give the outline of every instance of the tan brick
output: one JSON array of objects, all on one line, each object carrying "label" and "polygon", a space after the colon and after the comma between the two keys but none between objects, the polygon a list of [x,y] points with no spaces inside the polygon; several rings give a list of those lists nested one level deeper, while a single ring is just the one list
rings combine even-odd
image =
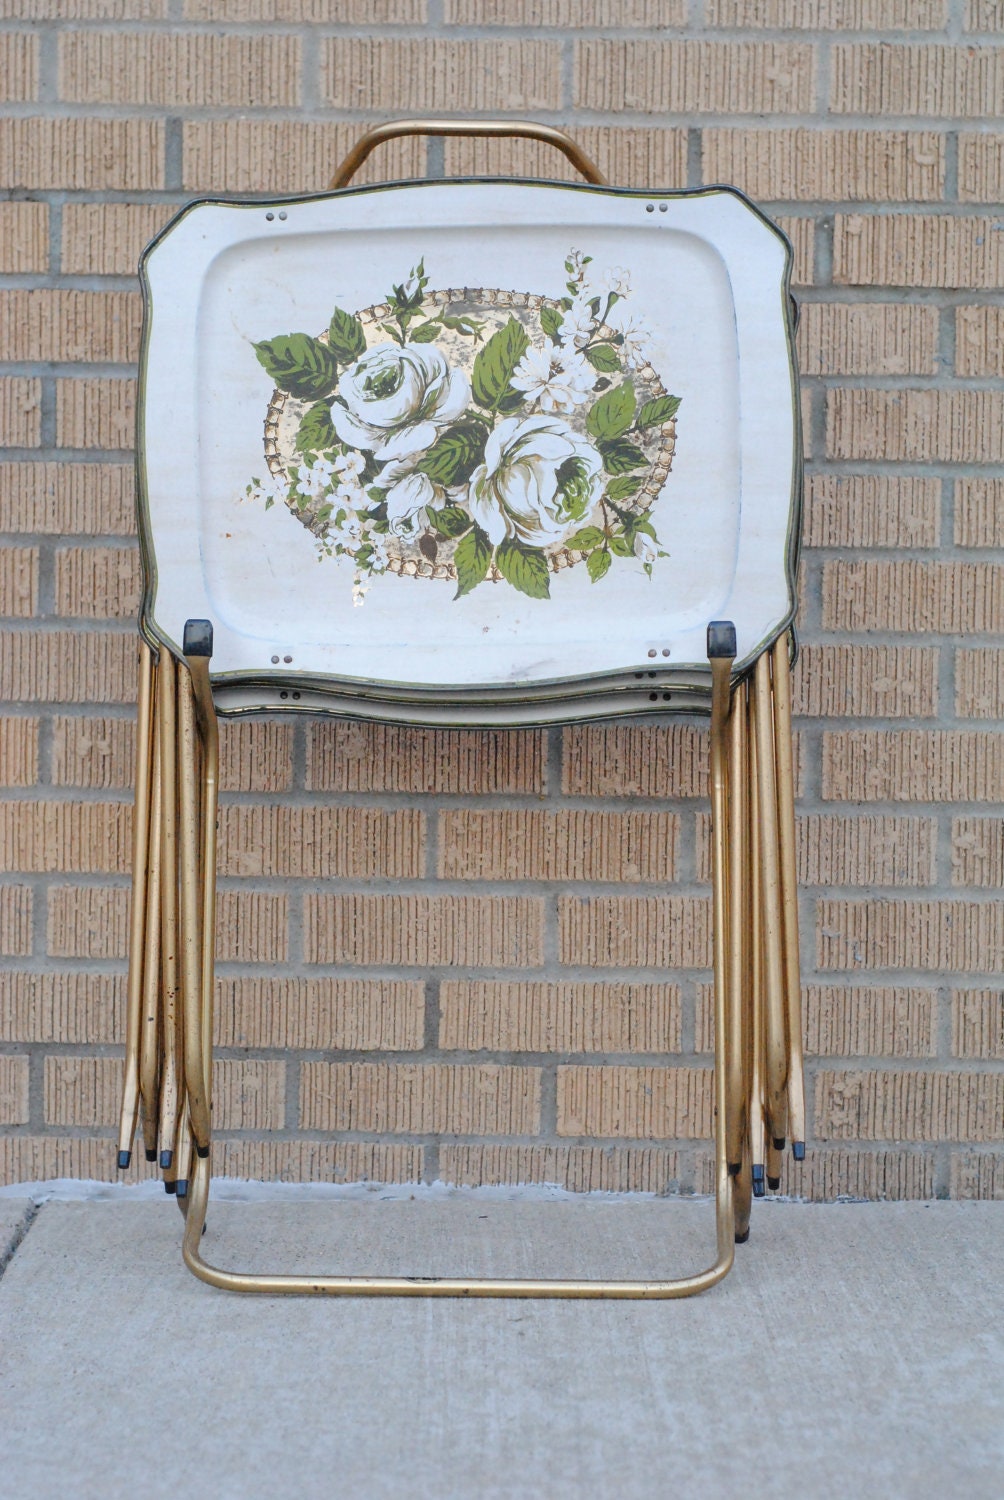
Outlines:
[{"label": "tan brick", "polygon": [[18,19],[85,20],[152,20],[166,18],[168,11],[168,0],[0,0],[0,17]]},{"label": "tan brick", "polygon": [[980,31],[993,32],[1004,31],[1004,14],[998,0],[966,0],[964,19],[964,27],[966,31]]},{"label": "tan brick", "polygon": [[17,703],[42,701],[55,702],[131,703],[135,701],[137,673],[137,642],[134,634],[20,631],[0,635],[0,700]]},{"label": "tan brick", "polygon": [[440,993],[441,1014],[439,1044],[443,1049],[545,1052],[675,1052],[680,1050],[681,1007],[679,987],[671,984],[629,984],[468,981],[443,981]]},{"label": "tan brick", "polygon": [[945,137],[936,131],[831,130],[805,127],[790,129],[762,129],[708,128],[702,134],[703,179],[705,183],[735,183],[756,200],[904,201],[911,202],[935,201],[942,198],[945,166]]},{"label": "tan brick", "polygon": [[184,0],[183,13],[185,19],[198,21],[307,23],[312,24],[331,22],[346,25],[419,24],[427,19],[427,0]]},{"label": "tan brick", "polygon": [[[680,129],[575,125],[569,133],[612,185],[658,188],[685,187],[687,180],[687,131]],[[568,159],[553,147],[535,141],[485,138],[447,139],[443,150],[446,175],[514,175],[573,181],[581,181],[581,175]]]},{"label": "tan brick", "polygon": [[956,337],[956,373],[962,376],[977,377],[981,376],[1004,377],[1004,353],[1001,346],[1004,335],[1004,309],[986,306],[978,307],[956,307],[955,325]]},{"label": "tan brick", "polygon": [[116,1167],[116,1142],[109,1134],[103,1137],[53,1134],[35,1135],[19,1134],[0,1137],[0,1182],[6,1185],[39,1182],[62,1178],[133,1182],[152,1179],[158,1175],[158,1167],[144,1162],[142,1150],[134,1152],[130,1169],[120,1173]]},{"label": "tan brick", "polygon": [[917,561],[838,561],[823,564],[823,629],[837,631],[935,632],[952,634],[999,633],[1004,627],[1004,568],[990,563],[933,563]]},{"label": "tan brick", "polygon": [[[1004,187],[1004,135],[980,133],[981,134],[961,134],[959,138],[958,195],[962,202],[998,204]],[[999,256],[1000,230],[996,219],[981,221],[980,235],[985,236],[989,248],[986,256],[996,263]]]},{"label": "tan brick", "polygon": [[29,956],[32,950],[33,891],[28,887],[4,884],[0,889],[0,956]]},{"label": "tan brick", "polygon": [[670,813],[605,813],[576,809],[554,811],[510,809],[488,812],[467,809],[441,812],[439,823],[439,877],[446,879],[468,879],[648,882],[674,880],[679,820]]},{"label": "tan brick", "polygon": [[281,1130],[285,1123],[285,1065],[283,1061],[216,1059],[213,1065],[213,1115],[216,1128],[224,1130]]},{"label": "tan brick", "polygon": [[831,49],[830,110],[835,114],[953,117],[975,117],[999,114],[1004,106],[1004,68],[999,53],[990,47],[978,49],[928,43],[912,45],[886,42],[839,44]]},{"label": "tan brick", "polygon": [[284,894],[243,890],[219,891],[217,907],[216,957],[223,961],[250,963],[285,963],[288,958],[288,936],[289,920],[288,897]]},{"label": "tan brick", "polygon": [[970,477],[956,480],[954,488],[954,540],[957,546],[977,548],[999,548],[1004,546],[1004,479]]},{"label": "tan brick", "polygon": [[559,961],[563,964],[596,967],[654,967],[658,968],[707,967],[711,961],[711,907],[706,898],[684,897],[595,897],[582,899],[562,896],[559,900]]},{"label": "tan brick", "polygon": [[64,117],[25,117],[0,119],[0,172],[8,187],[32,189],[85,189],[90,192],[113,191],[148,191],[164,188],[165,130],[163,122],[153,119],[87,119]]},{"label": "tan brick", "polygon": [[46,272],[49,264],[49,227],[48,208],[45,204],[30,202],[0,202],[0,274]]},{"label": "tan brick", "polygon": [[543,903],[536,898],[438,895],[395,895],[381,896],[308,894],[305,900],[305,961],[312,963],[385,964],[440,966],[534,967],[543,962]]},{"label": "tan brick", "polygon": [[1004,1155],[997,1155],[986,1152],[952,1153],[950,1169],[950,1194],[953,1199],[967,1199],[999,1200],[1004,1199]]},{"label": "tan brick", "polygon": [[296,36],[220,34],[200,31],[123,33],[91,29],[83,32],[63,32],[59,38],[59,90],[61,99],[76,103],[202,106],[240,108],[299,105],[300,41]]},{"label": "tan brick", "polygon": [[574,725],[563,730],[562,761],[562,791],[567,795],[593,796],[707,797],[707,732],[693,725],[673,724],[656,725]]},{"label": "tan brick", "polygon": [[999,990],[963,990],[955,990],[952,995],[952,1053],[955,1057],[992,1060],[1004,1059],[1004,994]]},{"label": "tan brick", "polygon": [[[797,879],[801,886],[922,886],[936,883],[937,824],[931,819],[882,816],[841,817],[825,814],[812,814],[799,817],[796,828]],[[697,820],[697,879],[708,884],[711,879],[710,815],[702,811]]]},{"label": "tan brick", "polygon": [[131,806],[123,803],[17,802],[0,802],[0,866],[8,871],[39,873],[61,871],[87,873],[128,873],[131,868]]},{"label": "tan brick", "polygon": [[358,792],[388,791],[418,793],[485,795],[504,793],[540,793],[544,787],[545,738],[540,731],[437,730],[371,723],[345,723],[327,721],[310,723],[307,733],[306,788],[313,791]]},{"label": "tan brick", "polygon": [[364,1181],[393,1183],[416,1182],[424,1179],[422,1147],[396,1143],[303,1141],[270,1139],[263,1141],[230,1139],[216,1142],[213,1153],[214,1171],[225,1177],[257,1181],[282,1181],[289,1182],[322,1181],[353,1183]]},{"label": "tan brick", "polygon": [[833,901],[823,899],[817,903],[817,965],[822,969],[851,969],[860,966],[966,973],[994,973],[1004,964],[1004,904],[966,902],[959,900],[894,900]]},{"label": "tan brick", "polygon": [[223,792],[276,792],[289,789],[292,781],[293,725],[274,721],[232,720],[220,722],[220,784]]},{"label": "tan brick", "polygon": [[814,107],[814,48],[807,44],[700,41],[634,41],[597,39],[579,41],[575,48],[574,102],[577,107],[607,112],[634,111],[661,113],[668,108],[680,113],[777,114],[810,112]]},{"label": "tan brick", "polygon": [[439,109],[447,99],[452,110],[487,110],[512,111],[561,108],[561,45],[550,41],[497,39],[489,41],[338,37],[325,39],[320,45],[322,99],[338,109],[415,111]]},{"label": "tan brick", "polygon": [[306,1062],[301,1070],[300,1124],[303,1129],[370,1131],[384,1133],[498,1135],[534,1135],[540,1128],[540,1074],[538,1069],[491,1064],[471,1065]]},{"label": "tan brick", "polygon": [[879,31],[941,29],[947,22],[947,0],[708,0],[708,24],[712,26],[806,30],[862,31],[871,30]]},{"label": "tan brick", "polygon": [[816,1078],[815,1127],[819,1139],[882,1139],[928,1141],[968,1141],[997,1140],[1004,1137],[1004,1074],[992,1075],[957,1072],[892,1072],[876,1071],[819,1073]]},{"label": "tan brick", "polygon": [[41,383],[38,379],[0,376],[0,447],[39,447],[41,439]]},{"label": "tan brick", "polygon": [[58,549],[55,558],[56,610],[62,616],[98,619],[134,619],[138,613],[141,591],[140,559],[136,547],[123,548],[91,547]]},{"label": "tan brick", "polygon": [[822,795],[826,800],[924,802],[993,802],[998,800],[1004,779],[1004,736],[981,731],[929,730],[855,730],[826,732],[822,740]]},{"label": "tan brick", "polygon": [[[359,124],[267,119],[186,120],[183,125],[183,185],[186,190],[212,192],[316,192],[325,189],[337,166],[361,134]],[[424,176],[426,157],[425,140],[407,137],[380,145],[362,166],[353,180],[354,184]]]},{"label": "tan brick", "polygon": [[0,463],[0,532],[69,535],[133,534],[135,527],[134,472],[129,464],[49,463],[24,461]]},{"label": "tan brick", "polygon": [[387,810],[367,807],[287,807],[238,805],[220,808],[220,873],[241,876],[370,879],[379,878],[414,879],[423,875],[425,815],[414,809]]},{"label": "tan brick", "polygon": [[135,275],[142,250],[176,212],[175,206],[156,204],[91,203],[68,203],[63,207],[62,228],[61,267],[64,274],[91,275]]},{"label": "tan brick", "polygon": [[65,378],[57,381],[56,422],[57,445],[64,448],[89,449],[132,449],[135,436],[135,380],[104,378]]},{"label": "tan brick", "polygon": [[604,1138],[674,1139],[709,1137],[712,1130],[712,1075],[708,1069],[600,1065],[559,1067],[557,1075],[557,1132],[559,1136],[588,1136]]},{"label": "tan brick", "polygon": [[535,27],[601,27],[608,29],[635,26],[650,28],[686,25],[686,0],[445,0],[443,20],[448,24]]},{"label": "tan brick", "polygon": [[138,357],[142,304],[138,293],[43,290],[0,290],[0,339],[8,359],[23,361],[132,363]]},{"label": "tan brick", "polygon": [[846,476],[815,474],[808,476],[803,542],[806,547],[835,547],[876,548],[881,547],[934,548],[940,540],[941,485],[939,480],[910,476],[862,475]]},{"label": "tan brick", "polygon": [[814,283],[815,243],[815,222],[812,218],[789,215],[774,215],[773,220],[791,241],[794,254],[793,281],[795,285],[809,286]]},{"label": "tan brick", "polygon": [[806,1053],[810,1056],[841,1056],[934,1057],[936,1050],[934,1029],[937,1007],[936,991],[910,987],[853,987],[807,985],[803,994],[803,1034]]},{"label": "tan brick", "polygon": [[124,1039],[125,983],[123,975],[67,973],[13,973],[7,971],[0,973],[0,1039],[7,1042],[29,1042],[84,1045],[121,1043]]},{"label": "tan brick", "polygon": [[903,390],[837,389],[826,393],[826,453],[832,459],[899,460],[909,462],[999,463],[1004,460],[1004,393],[984,390],[949,391],[932,389]]},{"label": "tan brick", "polygon": [[964,886],[978,888],[1001,888],[1004,884],[1004,824],[997,818],[962,817],[953,819],[951,877],[953,886]]},{"label": "tan brick", "polygon": [[960,718],[993,719],[1004,719],[1004,653],[999,649],[959,649],[955,654],[955,711]]},{"label": "tan brick", "polygon": [[128,928],[129,892],[125,887],[77,886],[50,886],[47,895],[47,953],[53,957],[78,958],[125,958],[128,954]]},{"label": "tan brick", "polygon": [[[85,1127],[108,1126],[117,1123],[121,1085],[122,1063],[116,1058],[77,1056],[48,1056],[44,1063],[45,1120],[48,1124]],[[280,1062],[223,1059],[213,1062],[213,1121],[217,1129],[281,1130],[284,1122],[284,1065]]]},{"label": "tan brick", "polygon": [[29,1074],[29,1059],[25,1056],[0,1056],[0,1125],[16,1125],[27,1124],[29,1119],[29,1100],[28,1096]]},{"label": "tan brick", "polygon": [[934,374],[938,334],[938,310],[932,306],[888,304],[827,304],[807,303],[802,306],[798,337],[800,369],[806,375],[863,374]]},{"label": "tan brick", "polygon": [[968,288],[992,288],[1004,286],[1004,244],[987,219],[946,214],[836,215],[834,222],[833,277],[835,285]]},{"label": "tan brick", "polygon": [[938,704],[937,685],[938,652],[932,648],[888,646],[808,645],[801,650],[793,677],[793,707],[797,714],[813,717],[843,717],[928,718],[936,716]]},{"label": "tan brick", "polygon": [[[849,1198],[892,1201],[932,1199],[935,1195],[934,1184],[935,1154],[914,1149],[891,1151],[860,1149],[816,1148],[809,1146],[803,1163],[796,1163],[788,1152],[781,1161],[781,1192],[790,1197],[822,1202]],[[695,1186],[698,1192],[712,1193],[714,1189],[714,1160],[710,1153],[699,1160]]]},{"label": "tan brick", "polygon": [[412,1051],[422,1049],[424,1033],[424,987],[420,982],[399,980],[310,979],[263,977],[217,978],[215,1013],[215,1042],[226,1047]]},{"label": "tan brick", "polygon": [[24,788],[34,786],[38,776],[38,748],[39,722],[38,718],[14,717],[0,717],[0,785],[7,787]]},{"label": "tan brick", "polygon": [[55,716],[52,720],[52,780],[54,785],[98,789],[131,789],[133,785],[135,730],[132,719]]},{"label": "tan brick", "polygon": [[9,31],[0,34],[0,103],[13,103],[30,102],[38,99],[39,70],[39,36],[28,32]]},{"label": "tan brick", "polygon": [[553,1184],[571,1192],[645,1192],[667,1195],[679,1187],[680,1159],[678,1151],[661,1147],[628,1147],[551,1145],[531,1146],[501,1145],[448,1145],[441,1146],[439,1155],[441,1180],[463,1186],[538,1184]]},{"label": "tan brick", "polygon": [[33,547],[0,547],[0,615],[10,618],[29,618],[36,613],[38,601],[38,579],[39,557],[38,549]]}]

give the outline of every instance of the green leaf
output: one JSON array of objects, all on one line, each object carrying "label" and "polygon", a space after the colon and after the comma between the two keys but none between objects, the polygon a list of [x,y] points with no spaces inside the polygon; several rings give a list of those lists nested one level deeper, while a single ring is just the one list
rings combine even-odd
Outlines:
[{"label": "green leaf", "polygon": [[433,342],[442,331],[441,324],[435,320],[430,320],[409,331],[409,338],[410,342],[422,344]]},{"label": "green leaf", "polygon": [[564,545],[571,549],[583,551],[590,551],[603,543],[604,533],[600,528],[593,526],[584,528],[567,538]]},{"label": "green leaf", "polygon": [[612,479],[607,486],[606,495],[611,501],[615,502],[627,499],[635,493],[640,485],[642,479],[638,476],[626,475],[619,478]]},{"label": "green leaf", "polygon": [[316,454],[340,447],[339,441],[332,424],[328,404],[319,402],[308,409],[301,420],[295,437],[294,446],[297,452]]},{"label": "green leaf", "polygon": [[540,309],[540,322],[543,331],[555,344],[559,342],[560,330],[563,323],[562,313],[555,308],[545,305]]},{"label": "green leaf", "polygon": [[442,323],[448,328],[466,336],[473,337],[476,343],[480,341],[482,331],[485,326],[484,322],[476,320],[468,315],[444,315],[440,316]]},{"label": "green leaf", "polygon": [[519,321],[511,316],[506,324],[491,337],[475,358],[472,374],[472,392],[475,400],[480,406],[492,410],[498,408],[502,400],[509,392],[511,378],[529,343],[529,336]]},{"label": "green leaf", "polygon": [[635,425],[640,429],[663,424],[671,419],[676,413],[681,403],[681,398],[674,396],[661,396],[645,403],[638,414]]},{"label": "green leaf", "polygon": [[590,554],[586,561],[587,569],[592,583],[598,582],[608,572],[611,565],[611,553],[605,550],[598,550]]},{"label": "green leaf", "polygon": [[549,598],[549,567],[542,551],[523,547],[508,539],[499,546],[496,555],[496,564],[503,577],[514,587],[531,598]]},{"label": "green leaf", "polygon": [[417,467],[435,483],[450,487],[467,481],[483,457],[488,431],[481,422],[460,422],[448,428],[420,460]]},{"label": "green leaf", "polygon": [[616,351],[611,344],[601,344],[585,349],[585,355],[590,364],[598,371],[608,373],[621,370],[620,361]]},{"label": "green leaf", "polygon": [[646,462],[644,453],[634,445],[622,438],[612,441],[601,442],[599,446],[605,471],[613,475],[621,475],[639,467]]},{"label": "green leaf", "polygon": [[634,415],[636,402],[633,383],[629,379],[618,386],[610,389],[591,407],[586,419],[586,426],[591,436],[601,442],[616,439],[630,427]]},{"label": "green leaf", "polygon": [[472,522],[471,516],[462,507],[449,505],[438,510],[432,507],[427,507],[427,512],[433,529],[446,538],[458,537],[470,529]]},{"label": "green leaf", "polygon": [[306,334],[296,333],[253,344],[256,356],[263,367],[279,388],[298,399],[315,402],[331,393],[337,382],[337,359],[329,346]]},{"label": "green leaf", "polygon": [[620,557],[629,557],[633,555],[633,547],[629,539],[625,535],[616,534],[611,537],[610,544],[611,552]]},{"label": "green leaf", "polygon": [[484,532],[476,524],[470,532],[459,541],[454,553],[454,561],[458,575],[458,588],[454,597],[455,601],[468,593],[486,578],[491,560],[492,550],[490,542]]},{"label": "green leaf", "polygon": [[352,363],[366,351],[366,341],[362,325],[356,317],[336,307],[329,323],[329,347],[338,360],[343,363]]}]

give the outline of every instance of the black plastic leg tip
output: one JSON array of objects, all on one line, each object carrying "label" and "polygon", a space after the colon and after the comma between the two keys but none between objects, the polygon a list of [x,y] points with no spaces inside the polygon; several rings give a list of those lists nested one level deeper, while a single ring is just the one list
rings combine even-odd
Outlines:
[{"label": "black plastic leg tip", "polygon": [[176,1194],[178,1198],[183,1198],[187,1197],[188,1191],[188,1181],[184,1179],[179,1179],[176,1184]]},{"label": "black plastic leg tip", "polygon": [[735,1236],[735,1244],[744,1244],[749,1240],[750,1234],[750,1230],[748,1227],[744,1232],[736,1231]]},{"label": "black plastic leg tip", "polygon": [[777,1191],[780,1187],[781,1180],[779,1176],[777,1177],[767,1177],[767,1185],[770,1190]]},{"label": "black plastic leg tip", "polygon": [[177,1191],[177,1181],[165,1181],[164,1186],[165,1192],[169,1195],[175,1195]]},{"label": "black plastic leg tip", "polygon": [[728,1163],[728,1172],[730,1176],[734,1177],[738,1176],[741,1170],[741,1163]]},{"label": "black plastic leg tip", "polygon": [[131,1161],[131,1150],[123,1150],[118,1152],[117,1161],[117,1166],[118,1170],[126,1170],[130,1167]]},{"label": "black plastic leg tip", "polygon": [[148,1163],[155,1163],[157,1160],[157,1155],[156,1150],[145,1150],[145,1158]]},{"label": "black plastic leg tip", "polygon": [[209,1157],[210,1153],[210,1148],[208,1145],[201,1147],[197,1145],[196,1148],[196,1154],[201,1159],[205,1159]]},{"label": "black plastic leg tip", "polygon": [[784,1151],[786,1142],[784,1137],[780,1138],[773,1138],[773,1143],[774,1149],[780,1152]]},{"label": "black plastic leg tip", "polygon": [[794,1141],[792,1144],[792,1153],[794,1160],[800,1162],[805,1160],[805,1143],[801,1141]]},{"label": "black plastic leg tip", "polygon": [[167,1149],[160,1152],[160,1166],[162,1170],[169,1170],[173,1162],[173,1150]]}]

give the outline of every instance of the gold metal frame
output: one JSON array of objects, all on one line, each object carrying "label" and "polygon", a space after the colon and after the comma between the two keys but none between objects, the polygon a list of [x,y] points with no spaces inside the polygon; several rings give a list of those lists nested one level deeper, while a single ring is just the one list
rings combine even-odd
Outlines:
[{"label": "gold metal frame", "polygon": [[[663,1299],[691,1296],[721,1281],[733,1264],[734,1244],[748,1238],[752,1197],[779,1183],[781,1150],[788,1132],[797,1160],[805,1154],[788,641],[784,636],[760,656],[746,678],[732,683],[736,633],[730,622],[713,622],[707,633],[712,685],[710,739],[713,913],[716,1255],[706,1271],[667,1280],[504,1279],[235,1273],[212,1265],[201,1254],[211,1181],[210,1167],[218,771],[218,726],[210,678],[212,628],[208,621],[188,621],[182,663],[162,648],[157,662],[144,641],[140,647],[133,903],[127,1005],[126,1065],[118,1153],[119,1168],[128,1167],[142,1100],[146,1159],[158,1160],[185,1217],[183,1260],[199,1278],[221,1289],[274,1294]],[[557,147],[594,184],[605,180],[575,142],[553,127],[506,121],[417,120],[384,124],[363,136],[339,167],[330,186],[342,187],[381,141],[412,134],[534,138]]]}]

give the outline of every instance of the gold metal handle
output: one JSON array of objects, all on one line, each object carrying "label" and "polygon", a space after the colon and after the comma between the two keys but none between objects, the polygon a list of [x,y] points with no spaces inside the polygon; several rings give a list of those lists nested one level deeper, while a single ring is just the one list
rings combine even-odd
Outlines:
[{"label": "gold metal handle", "polygon": [[606,179],[593,162],[571,137],[556,127],[528,121],[418,119],[387,122],[368,131],[360,138],[339,165],[329,184],[329,191],[346,186],[369,154],[384,141],[411,135],[477,137],[515,137],[540,141],[561,150],[588,182],[598,185],[606,185]]}]

